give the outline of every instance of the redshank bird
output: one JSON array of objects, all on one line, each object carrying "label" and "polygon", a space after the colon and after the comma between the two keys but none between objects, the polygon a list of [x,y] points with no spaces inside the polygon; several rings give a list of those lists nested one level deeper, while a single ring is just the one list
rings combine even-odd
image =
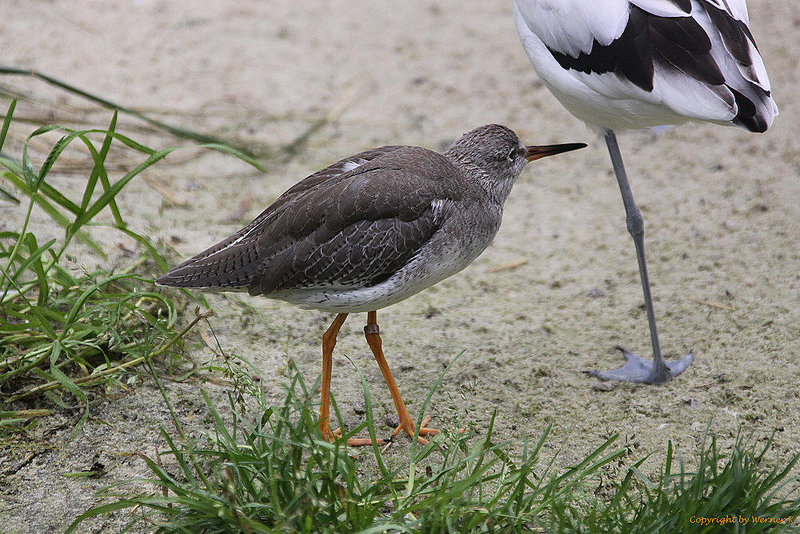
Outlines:
[{"label": "redshank bird", "polygon": [[[486,125],[466,133],[442,154],[415,146],[386,146],[362,152],[337,162],[294,185],[243,229],[167,272],[156,280],[157,285],[216,290],[242,290],[309,308],[337,314],[322,340],[323,369],[319,428],[325,440],[335,440],[329,425],[329,398],[333,350],[338,332],[349,313],[367,312],[365,338],[379,366],[391,394],[400,422],[395,435],[401,430],[414,437],[415,427],[383,354],[376,311],[407,298],[464,269],[488,247],[500,227],[504,202],[526,162],[587,146],[583,144],[565,144],[546,146],[524,146],[513,131],[501,125]],[[419,436],[435,434],[436,429],[419,428]],[[366,444],[365,440],[351,440],[349,444]]]},{"label": "redshank bird", "polygon": [[753,132],[765,132],[779,111],[772,98],[769,78],[750,30],[745,0],[515,0],[514,8],[517,27],[523,46],[540,78],[554,95],[570,112],[604,137],[623,199],[627,228],[634,240],[649,326],[653,356],[650,361],[619,347],[626,359],[625,366],[614,370],[587,372],[602,379],[661,384],[683,372],[693,361],[691,352],[679,360],[666,362],[661,352],[645,258],[643,219],[634,201],[614,130],[637,129],[699,121],[738,126]]}]

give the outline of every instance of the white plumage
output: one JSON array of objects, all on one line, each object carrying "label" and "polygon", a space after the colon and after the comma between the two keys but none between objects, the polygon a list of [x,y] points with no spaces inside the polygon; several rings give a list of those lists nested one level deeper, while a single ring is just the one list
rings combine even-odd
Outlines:
[{"label": "white plumage", "polygon": [[628,362],[617,370],[589,373],[604,379],[663,384],[684,370],[692,363],[692,353],[668,364],[663,358],[657,332],[644,251],[644,229],[642,217],[634,201],[614,131],[702,121],[742,127],[754,132],[765,132],[778,114],[765,66],[748,26],[749,19],[745,0],[515,0],[514,9],[518,32],[532,64],[547,87],[570,112],[604,136],[623,198],[627,227],[635,243],[653,350],[653,362],[621,349]]},{"label": "white plumage", "polygon": [[[771,87],[763,61],[747,27],[749,21],[745,1],[738,0],[515,0],[515,13],[518,31],[530,60],[544,82],[567,109],[590,126],[614,130],[635,129],[696,120],[739,125],[755,131],[765,131],[779,112],[771,96]],[[578,60],[585,57],[587,67],[591,68],[591,57],[600,55],[605,50],[601,61],[616,61],[617,70],[584,72],[563,67],[553,52]],[[636,84],[625,71],[626,62],[641,63],[642,59],[651,60],[653,70],[651,91]],[[620,41],[626,31],[639,33],[633,41],[651,50],[633,50]],[[754,118],[740,116],[749,110],[748,102],[755,108]],[[697,68],[706,72],[705,80],[694,74]],[[718,68],[721,78],[708,68],[714,65]],[[708,53],[698,52],[707,44],[711,45]],[[715,77],[723,83],[709,83]]]}]

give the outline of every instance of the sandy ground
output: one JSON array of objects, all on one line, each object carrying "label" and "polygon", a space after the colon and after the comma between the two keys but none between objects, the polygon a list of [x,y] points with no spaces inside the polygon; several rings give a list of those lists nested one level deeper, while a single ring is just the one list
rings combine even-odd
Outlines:
[{"label": "sandy ground", "polygon": [[[122,195],[121,205],[131,224],[171,243],[187,257],[233,232],[296,181],[339,158],[373,146],[402,143],[441,149],[470,128],[493,121],[509,125],[529,144],[586,141],[589,149],[537,163],[526,169],[507,202],[504,224],[493,246],[463,273],[379,314],[386,353],[414,415],[444,363],[466,351],[444,381],[431,414],[445,420],[448,404],[466,391],[473,425],[479,427],[496,407],[498,437],[538,436],[545,424],[554,423],[553,447],[563,447],[562,463],[580,458],[614,432],[637,448],[636,458],[662,450],[671,439],[688,459],[695,453],[707,422],[723,444],[730,444],[740,426],[762,438],[777,430],[772,458],[782,463],[800,444],[800,401],[797,384],[800,343],[800,152],[797,58],[800,54],[800,5],[794,0],[750,0],[752,28],[765,58],[782,115],[764,136],[712,125],[690,125],[668,130],[655,140],[649,133],[632,133],[620,139],[634,190],[645,217],[650,267],[662,340],[668,358],[694,350],[696,361],[682,377],[663,387],[603,384],[580,373],[583,369],[615,367],[620,357],[609,349],[618,344],[647,354],[649,346],[633,247],[624,227],[623,209],[603,143],[556,103],[531,70],[515,32],[510,2],[344,2],[245,1],[236,3],[143,0],[120,3],[15,0],[6,3],[0,26],[1,63],[33,68],[110,99],[180,125],[265,146],[285,145],[326,114],[331,119],[290,162],[272,162],[264,175],[227,156],[198,151],[178,152],[147,173]],[[121,402],[98,402],[88,425],[70,445],[62,447],[75,416],[43,421],[30,448],[37,455],[0,482],[1,531],[14,533],[58,531],[93,502],[96,488],[147,473],[142,461],[126,453],[165,449],[156,427],[168,424],[164,405],[148,383]],[[278,396],[287,354],[295,359],[309,381],[319,376],[319,340],[331,317],[271,301],[249,299],[257,311],[245,314],[227,298],[209,299],[218,314],[213,324],[225,349],[253,361],[271,394]],[[90,127],[104,127],[111,115],[30,78],[4,76],[1,89],[23,93],[16,117]],[[368,377],[380,418],[394,409],[361,335],[362,316],[353,315],[343,329],[337,351],[352,356]],[[333,388],[350,426],[360,422],[361,389],[347,359],[335,359]],[[205,412],[195,386],[170,385],[181,415],[199,430]],[[119,129],[159,149],[177,141],[141,128],[141,122],[123,116]],[[99,479],[67,478],[63,474],[88,468],[96,459],[107,465],[107,474]],[[5,204],[0,205],[0,228],[15,228],[20,215]],[[83,174],[55,174],[60,187],[80,189]],[[34,128],[18,120],[12,132],[12,149]],[[120,519],[85,526],[85,531],[115,531]],[[166,186],[183,205],[175,206],[150,185]],[[109,250],[132,245],[117,235],[108,235]],[[4,470],[21,460],[11,452],[0,454]],[[658,468],[658,453],[645,466]],[[517,268],[496,270],[514,261]]]}]

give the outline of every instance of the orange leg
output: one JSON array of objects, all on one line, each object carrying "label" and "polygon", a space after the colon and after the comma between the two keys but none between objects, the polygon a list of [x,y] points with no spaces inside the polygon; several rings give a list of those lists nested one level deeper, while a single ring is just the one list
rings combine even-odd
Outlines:
[{"label": "orange leg", "polygon": [[[393,436],[396,436],[400,430],[404,430],[409,436],[413,437],[415,433],[415,425],[402,399],[401,395],[382,351],[382,343],[377,322],[377,311],[369,311],[367,323],[364,329],[366,339],[380,368],[386,383],[389,389],[397,411],[400,422],[400,424],[395,430]],[[435,429],[425,427],[427,421],[423,421],[422,426],[419,431],[419,443],[423,444],[427,444],[427,440],[421,437],[424,435],[434,435],[440,432]]]},{"label": "orange leg", "polygon": [[318,422],[320,431],[324,439],[329,442],[334,442],[334,433],[330,431],[329,422],[330,392],[332,365],[332,355],[338,333],[348,315],[347,313],[342,313],[337,315],[329,328],[323,335],[322,347],[323,361],[321,402],[320,413]]}]

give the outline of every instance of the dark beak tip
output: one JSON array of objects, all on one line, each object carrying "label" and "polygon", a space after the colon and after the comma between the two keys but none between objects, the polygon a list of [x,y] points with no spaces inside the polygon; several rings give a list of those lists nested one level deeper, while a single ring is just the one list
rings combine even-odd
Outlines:
[{"label": "dark beak tip", "polygon": [[532,161],[554,155],[587,147],[587,143],[567,143],[565,144],[539,146],[526,146],[526,154],[525,156],[528,161]]}]

